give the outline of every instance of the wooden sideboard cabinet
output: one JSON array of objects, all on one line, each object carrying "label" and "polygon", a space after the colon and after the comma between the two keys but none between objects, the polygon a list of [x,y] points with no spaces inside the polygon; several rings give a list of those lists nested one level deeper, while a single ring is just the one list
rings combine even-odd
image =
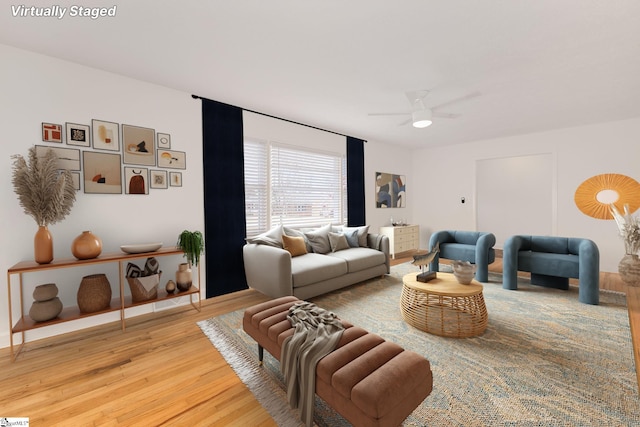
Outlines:
[{"label": "wooden sideboard cabinet", "polygon": [[[22,261],[7,270],[8,305],[10,333],[11,356],[13,362],[18,355],[25,343],[25,332],[31,330],[111,312],[120,311],[121,325],[123,332],[126,326],[126,309],[134,307],[189,295],[191,305],[199,311],[201,310],[200,286],[200,264],[197,268],[197,275],[191,288],[186,291],[168,294],[162,285],[158,285],[158,296],[148,300],[133,302],[131,296],[125,292],[126,272],[126,263],[138,259],[145,259],[151,257],[159,258],[171,255],[182,255],[183,251],[175,247],[165,247],[153,252],[130,254],[122,252],[117,253],[103,254],[96,258],[85,260],[78,260],[74,258],[54,259],[50,264],[38,264],[33,261]],[[25,311],[25,297],[23,287],[23,275],[30,273],[41,272],[56,269],[69,269],[104,263],[119,263],[119,292],[115,294],[109,307],[101,311],[89,313],[81,313],[77,306],[65,307],[58,317],[48,321],[36,322]],[[12,286],[18,287],[20,308],[20,317],[15,324],[13,318],[14,308],[12,302]],[[14,334],[21,334],[21,341],[18,350],[14,351]],[[12,282],[12,277],[17,284]]]},{"label": "wooden sideboard cabinet", "polygon": [[419,225],[407,225],[405,226],[386,226],[380,228],[380,233],[389,237],[390,253],[393,259],[395,259],[396,254],[412,250],[417,250],[419,247]]}]

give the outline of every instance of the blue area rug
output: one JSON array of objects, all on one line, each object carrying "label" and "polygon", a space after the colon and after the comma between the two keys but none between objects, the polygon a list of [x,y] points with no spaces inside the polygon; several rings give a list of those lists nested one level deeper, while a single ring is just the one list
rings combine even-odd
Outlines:
[{"label": "blue area rug", "polygon": [[[502,290],[501,275],[492,274],[484,287],[484,296],[489,316],[488,328],[482,336],[464,339],[446,338],[428,334],[409,326],[402,319],[399,306],[403,275],[418,270],[408,263],[393,267],[390,275],[312,299],[316,304],[365,329],[425,356],[431,362],[434,379],[433,391],[402,425],[411,426],[640,426],[640,407],[625,297],[620,293],[602,292],[598,307],[579,303],[577,287],[564,291],[530,285],[527,280],[520,279],[518,291]],[[264,368],[257,364],[257,344],[241,330],[241,310],[198,323],[229,363],[280,425],[300,425],[296,412],[287,407],[278,361],[266,353]],[[338,426],[349,424],[317,397],[314,421],[320,426]]]}]

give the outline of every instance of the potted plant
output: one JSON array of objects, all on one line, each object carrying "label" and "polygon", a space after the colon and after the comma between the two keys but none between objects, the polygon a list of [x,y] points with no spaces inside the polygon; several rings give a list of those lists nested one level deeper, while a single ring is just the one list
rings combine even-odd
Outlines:
[{"label": "potted plant", "polygon": [[187,258],[188,263],[181,263],[176,274],[176,284],[179,291],[186,291],[190,289],[192,284],[192,276],[191,265],[197,266],[199,262],[201,254],[204,250],[204,239],[203,234],[199,231],[191,231],[185,230],[178,236],[177,247],[184,252],[184,257]]},{"label": "potted plant", "polygon": [[69,214],[74,203],[76,190],[69,170],[64,170],[60,172],[57,155],[50,149],[45,152],[44,156],[39,157],[36,152],[36,146],[29,148],[28,161],[20,155],[14,155],[12,179],[14,190],[25,213],[34,218],[39,228],[34,240],[34,251],[35,261],[41,264],[47,264],[53,260],[53,245],[51,235],[47,227],[62,220]]},{"label": "potted plant", "polygon": [[180,233],[176,246],[184,252],[184,257],[186,257],[189,264],[197,266],[201,255],[204,251],[204,239],[203,234],[199,231],[191,231],[185,230]]}]

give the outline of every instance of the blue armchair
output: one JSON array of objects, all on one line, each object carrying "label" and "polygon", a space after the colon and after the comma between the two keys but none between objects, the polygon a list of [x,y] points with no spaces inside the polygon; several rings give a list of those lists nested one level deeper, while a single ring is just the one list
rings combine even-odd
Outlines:
[{"label": "blue armchair", "polygon": [[440,251],[430,264],[430,271],[439,271],[439,258],[466,261],[476,265],[476,280],[483,282],[488,282],[488,265],[495,261],[495,252],[493,248],[496,242],[495,234],[483,232],[444,230],[436,232],[431,235],[429,245],[430,250],[439,241]]},{"label": "blue armchair", "polygon": [[599,251],[597,245],[591,240],[580,238],[568,238],[564,237],[516,235],[508,238],[505,242],[503,253],[503,289],[517,289],[517,271],[531,272],[531,284],[567,290],[569,286],[569,278],[579,278],[579,302],[595,305],[599,304]]}]

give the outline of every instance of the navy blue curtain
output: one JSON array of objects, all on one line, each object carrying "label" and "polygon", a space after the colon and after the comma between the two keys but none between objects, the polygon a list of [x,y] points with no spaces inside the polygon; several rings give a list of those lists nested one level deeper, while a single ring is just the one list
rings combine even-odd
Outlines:
[{"label": "navy blue curtain", "polygon": [[348,226],[360,226],[366,224],[365,211],[366,211],[365,200],[364,153],[364,140],[359,139],[347,136],[347,190]]},{"label": "navy blue curtain", "polygon": [[208,298],[248,288],[245,277],[242,253],[246,231],[245,220],[244,185],[243,131],[242,108],[202,98],[204,194],[206,283],[206,297]]}]

